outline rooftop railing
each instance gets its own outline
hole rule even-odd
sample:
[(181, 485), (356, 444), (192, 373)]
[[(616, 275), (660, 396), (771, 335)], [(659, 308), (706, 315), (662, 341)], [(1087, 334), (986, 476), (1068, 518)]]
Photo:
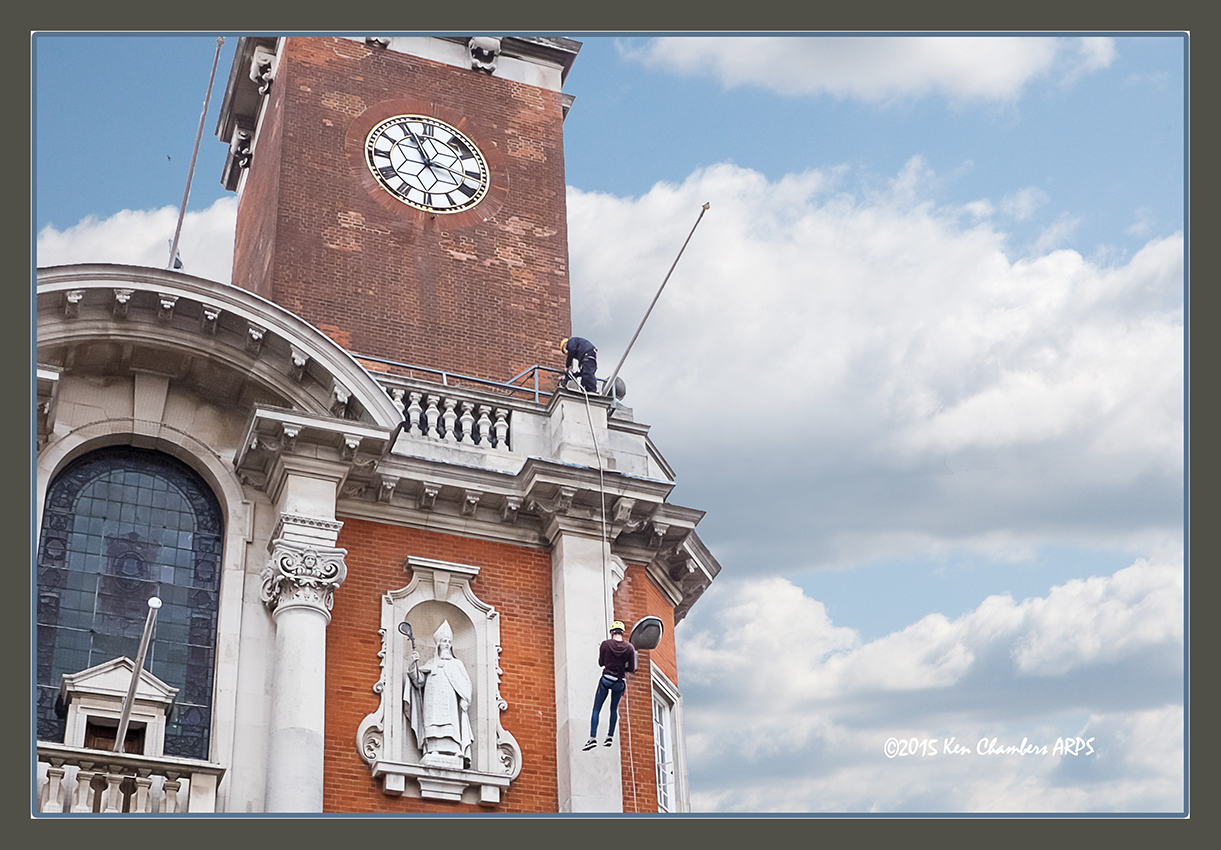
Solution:
[(507, 394), (515, 398), (527, 399), (539, 403), (553, 392), (554, 382), (546, 379), (547, 375), (554, 375), (556, 382), (565, 371), (536, 364), (524, 370), (517, 375), (504, 382), (474, 377), (444, 370), (403, 363), (387, 359), (353, 353), (353, 358), (362, 363), (374, 363), (391, 368), (387, 370), (372, 369), (370, 373), (426, 380), (448, 387), (465, 387)]

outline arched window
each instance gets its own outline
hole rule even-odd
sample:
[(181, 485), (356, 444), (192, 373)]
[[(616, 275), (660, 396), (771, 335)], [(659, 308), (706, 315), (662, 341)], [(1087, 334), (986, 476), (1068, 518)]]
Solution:
[(57, 700), (62, 674), (80, 671), (119, 656), (135, 659), (152, 595), (163, 600), (144, 667), (178, 691), (167, 725), (164, 749), (165, 755), (208, 759), (223, 531), (220, 504), (203, 480), (185, 464), (159, 452), (124, 446), (96, 450), (68, 464), (51, 483), (46, 497), (37, 560), (37, 739), (63, 742), (65, 719)]

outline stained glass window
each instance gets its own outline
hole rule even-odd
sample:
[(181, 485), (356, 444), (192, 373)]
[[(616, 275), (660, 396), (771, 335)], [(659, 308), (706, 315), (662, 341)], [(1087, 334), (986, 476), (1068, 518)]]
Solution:
[(164, 754), (205, 760), (208, 756), (223, 532), (221, 506), (203, 480), (184, 463), (159, 452), (124, 446), (97, 450), (70, 463), (53, 481), (46, 496), (37, 563), (37, 600), (36, 711), (38, 740), (63, 742), (67, 711), (57, 703), (62, 674), (78, 672), (122, 655), (135, 659), (152, 595), (162, 600), (145, 664), (147, 670), (179, 690), (168, 718)]

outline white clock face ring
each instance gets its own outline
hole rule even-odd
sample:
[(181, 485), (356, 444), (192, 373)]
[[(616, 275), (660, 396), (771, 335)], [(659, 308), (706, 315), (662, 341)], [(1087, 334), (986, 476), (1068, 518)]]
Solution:
[(455, 128), (434, 118), (418, 115), (400, 115), (381, 121), (368, 135), (365, 147), (367, 164), (376, 180), (397, 199), (413, 207), (435, 213), (454, 213), (470, 209), (484, 197), (489, 187), (489, 170), (485, 159), (473, 142)]

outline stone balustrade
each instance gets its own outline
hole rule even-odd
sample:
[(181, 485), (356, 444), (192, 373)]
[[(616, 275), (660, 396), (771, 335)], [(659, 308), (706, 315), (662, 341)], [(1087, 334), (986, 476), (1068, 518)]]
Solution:
[(463, 446), (510, 451), (512, 443), (510, 433), (511, 412), (509, 407), (472, 398), (470, 394), (447, 387), (438, 387), (436, 392), (396, 389), (391, 392), (396, 404), (402, 405), (404, 416), (403, 434), (408, 437), (434, 440)]
[(39, 813), (210, 813), (216, 811), (216, 789), (226, 769), (219, 765), (196, 760), (164, 756), (160, 757), (110, 752), (38, 741), (37, 752), (39, 765), (38, 808)]

